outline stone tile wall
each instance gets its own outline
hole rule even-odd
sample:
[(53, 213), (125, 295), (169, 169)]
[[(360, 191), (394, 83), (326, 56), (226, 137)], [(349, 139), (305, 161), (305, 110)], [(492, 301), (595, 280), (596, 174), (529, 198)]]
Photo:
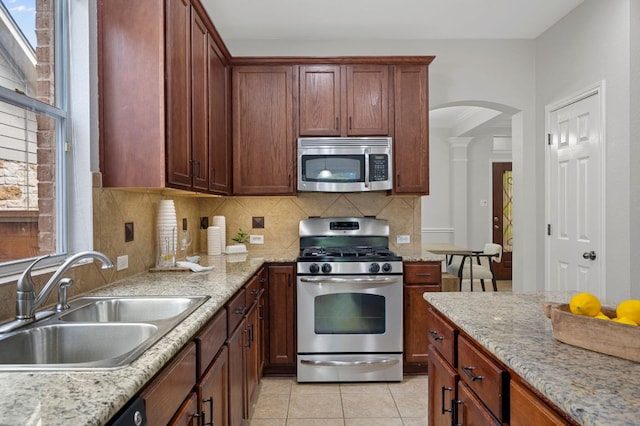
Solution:
[[(331, 194), (319, 193), (302, 193), (297, 196), (283, 197), (205, 197), (176, 191), (103, 189), (100, 185), (99, 173), (94, 178), (93, 211), (93, 232), (94, 248), (105, 253), (116, 264), (116, 256), (129, 255), (129, 268), (119, 272), (114, 269), (100, 270), (99, 262), (73, 269), (70, 275), (76, 283), (69, 290), (70, 297), (84, 293), (118, 280), (147, 271), (155, 265), (156, 246), (155, 241), (155, 223), (158, 205), (161, 199), (171, 199), (175, 201), (178, 224), (182, 223), (181, 219), (186, 217), (193, 241), (188, 250), (178, 251), (178, 259), (183, 259), (186, 255), (207, 251), (206, 230), (199, 230), (200, 217), (207, 216), (211, 225), (213, 215), (223, 215), (226, 219), (227, 244), (232, 244), (231, 239), (240, 228), (251, 234), (264, 235), (265, 244), (261, 246), (248, 245), (249, 251), (253, 248), (266, 249), (289, 249), (298, 247), (298, 225), (300, 220), (313, 216), (329, 217), (350, 216), (373, 216), (390, 221), (391, 249), (396, 249), (395, 236), (399, 234), (410, 235), (412, 243), (419, 245), (421, 224), (420, 197), (399, 197), (378, 193)], [(0, 320), (10, 318), (14, 315), (15, 303), (15, 283), (0, 286)], [(125, 243), (124, 226), (125, 222), (134, 222), (134, 241)], [(252, 217), (264, 217), (264, 229), (252, 229)], [(41, 276), (37, 280), (42, 286), (48, 276)], [(56, 294), (52, 294), (48, 303), (55, 303)]]

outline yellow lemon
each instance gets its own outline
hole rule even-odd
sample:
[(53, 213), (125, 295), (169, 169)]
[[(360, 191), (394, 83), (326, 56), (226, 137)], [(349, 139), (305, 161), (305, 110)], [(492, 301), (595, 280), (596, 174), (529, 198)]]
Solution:
[(617, 318), (614, 318), (612, 321), (625, 324), (634, 326), (638, 326), (638, 324), (634, 321), (631, 319), (627, 317), (621, 317)]
[(640, 324), (640, 300), (634, 299), (630, 299), (622, 302), (617, 306), (616, 311), (617, 317), (621, 318), (626, 317), (632, 320), (637, 324)]
[(599, 312), (594, 318), (606, 320), (610, 320), (610, 318), (602, 312)]
[(584, 315), (594, 317), (601, 312), (601, 304), (597, 297), (589, 293), (579, 293), (572, 297), (569, 304), (571, 312), (575, 314)]

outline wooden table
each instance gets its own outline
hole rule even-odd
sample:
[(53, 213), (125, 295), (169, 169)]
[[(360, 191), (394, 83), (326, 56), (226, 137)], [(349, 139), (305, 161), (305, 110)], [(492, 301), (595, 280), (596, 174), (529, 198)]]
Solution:
[[(444, 254), (447, 267), (450, 263), (453, 255), (458, 255), (469, 256), (469, 260), (470, 268), (469, 272), (471, 283), (471, 289), (473, 292), (473, 262), (470, 256), (477, 252), (466, 248), (447, 243), (433, 243), (429, 244), (425, 244), (424, 247), (427, 251), (437, 254)], [(462, 286), (462, 276), (458, 275), (460, 290)], [(467, 259), (464, 257), (463, 262)]]

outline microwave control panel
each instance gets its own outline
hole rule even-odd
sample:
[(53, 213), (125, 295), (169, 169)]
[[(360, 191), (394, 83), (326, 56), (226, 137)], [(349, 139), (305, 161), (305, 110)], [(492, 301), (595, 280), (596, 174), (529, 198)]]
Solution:
[(385, 181), (389, 179), (388, 156), (385, 154), (372, 154), (369, 158), (369, 177), (370, 181)]

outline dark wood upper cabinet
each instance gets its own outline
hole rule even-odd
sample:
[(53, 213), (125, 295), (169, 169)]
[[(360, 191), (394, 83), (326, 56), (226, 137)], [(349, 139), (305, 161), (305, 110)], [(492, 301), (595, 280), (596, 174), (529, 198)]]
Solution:
[(389, 135), (389, 67), (385, 65), (352, 65), (346, 67), (347, 73), (346, 91), (347, 111), (346, 136), (379, 136)]
[(389, 66), (382, 65), (301, 65), (299, 69), (299, 110), (300, 120), (299, 135), (304, 136), (389, 136)]
[(304, 65), (299, 67), (299, 105), (300, 125), (299, 134), (306, 136), (340, 136), (341, 132), (340, 124), (341, 116), (341, 65)]
[(394, 71), (394, 133), (394, 186), (393, 193), (400, 194), (412, 194), (427, 195), (429, 191), (429, 154), (428, 131), (428, 69), (426, 65), (397, 65)]
[[(100, 166), (104, 187), (176, 188), (203, 192), (228, 193), (230, 188), (228, 163), (230, 159), (228, 125), (228, 79), (227, 75), (229, 54), (198, 0), (152, 0), (132, 3), (127, 0), (98, 1), (98, 20), (100, 124)], [(212, 72), (210, 52), (214, 43), (217, 54), (216, 63)]]
[(225, 65), (223, 57), (213, 37), (208, 35), (208, 62), (209, 66), (208, 75), (208, 93), (209, 107), (208, 111), (209, 163), (209, 189), (213, 192), (227, 194), (231, 193), (230, 162), (231, 158), (230, 133), (230, 69)]
[(233, 193), (240, 195), (282, 195), (295, 193), (295, 140), (293, 132), (293, 66), (241, 66), (233, 68), (232, 82), (233, 130)]

